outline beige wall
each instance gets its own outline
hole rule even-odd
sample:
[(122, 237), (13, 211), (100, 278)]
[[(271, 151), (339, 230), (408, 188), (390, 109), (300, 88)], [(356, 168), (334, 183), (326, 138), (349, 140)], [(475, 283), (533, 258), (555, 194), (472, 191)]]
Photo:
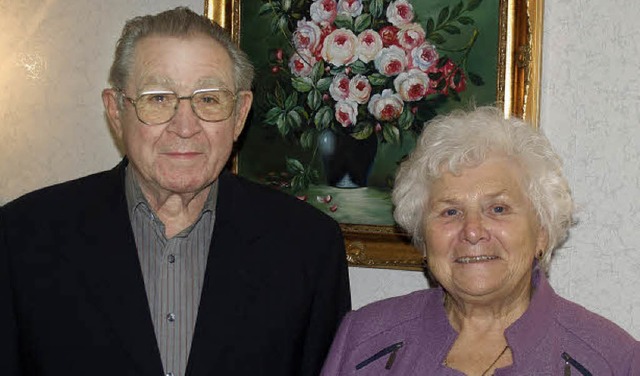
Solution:
[[(640, 339), (640, 213), (640, 144), (639, 107), (640, 24), (636, 22), (640, 4), (634, 0), (589, 1), (547, 0), (545, 14), (541, 125), (563, 155), (580, 211), (580, 220), (565, 248), (560, 250), (551, 267), (552, 283), (559, 293), (614, 321)], [(203, 10), (203, 1), (139, 0), (86, 1), (82, 0), (0, 0), (0, 197), (0, 204), (39, 187), (112, 167), (119, 159), (103, 117), (100, 90), (104, 87), (114, 44), (125, 19), (183, 4), (199, 12)], [(371, 301), (423, 288), (427, 285), (420, 273), (351, 268), (353, 303), (358, 307)]]

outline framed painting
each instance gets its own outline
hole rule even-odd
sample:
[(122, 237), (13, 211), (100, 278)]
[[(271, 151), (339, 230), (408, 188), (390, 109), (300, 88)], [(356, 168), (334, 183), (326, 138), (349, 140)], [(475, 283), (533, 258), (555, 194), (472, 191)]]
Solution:
[(233, 162), (235, 173), (287, 192), (325, 212), (339, 222), (344, 233), (348, 259), (351, 266), (421, 270), (421, 256), (412, 246), (407, 236), (393, 224), (391, 196), (396, 167), (414, 147), (416, 137), (429, 119), (457, 108), (475, 105), (496, 104), (504, 109), (505, 116), (520, 116), (537, 127), (543, 2), (538, 0), (282, 0), (205, 0), (205, 14), (230, 31), (233, 37), (249, 55), (256, 68), (253, 111)]

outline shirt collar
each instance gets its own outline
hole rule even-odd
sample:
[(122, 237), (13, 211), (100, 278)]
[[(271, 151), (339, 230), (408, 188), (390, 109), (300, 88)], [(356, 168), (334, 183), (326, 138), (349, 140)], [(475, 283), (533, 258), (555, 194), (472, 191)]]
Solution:
[[(125, 191), (130, 218), (133, 218), (134, 211), (141, 205), (144, 205), (149, 211), (153, 212), (138, 183), (134, 173), (128, 164), (125, 169)], [(215, 213), (217, 201), (218, 185), (218, 180), (216, 179), (212, 184), (199, 218), (204, 213), (208, 212)]]

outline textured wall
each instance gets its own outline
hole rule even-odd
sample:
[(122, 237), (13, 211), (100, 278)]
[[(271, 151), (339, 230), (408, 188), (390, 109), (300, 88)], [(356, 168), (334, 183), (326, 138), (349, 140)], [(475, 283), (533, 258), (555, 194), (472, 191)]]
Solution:
[[(591, 1), (587, 0), (547, 0), (545, 14), (541, 125), (562, 154), (580, 211), (579, 221), (569, 240), (551, 266), (552, 283), (559, 293), (611, 319), (640, 339), (640, 293), (636, 288), (640, 283), (640, 240), (640, 173), (640, 131), (638, 110), (640, 58), (639, 22), (640, 4), (634, 0)], [(103, 118), (100, 90), (106, 86), (107, 71), (115, 41), (125, 19), (134, 15), (158, 11), (179, 4), (170, 0), (141, 1), (0, 0), (0, 196), (0, 204), (36, 188), (111, 167), (119, 160)], [(354, 306), (358, 307), (372, 301), (426, 287), (422, 273), (351, 268)], [(190, 0), (183, 4), (202, 12), (203, 0)]]

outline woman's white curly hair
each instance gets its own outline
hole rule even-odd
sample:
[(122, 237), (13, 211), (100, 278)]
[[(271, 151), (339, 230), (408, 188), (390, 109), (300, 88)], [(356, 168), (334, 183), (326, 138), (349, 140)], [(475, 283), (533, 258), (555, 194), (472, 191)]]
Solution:
[(553, 251), (563, 243), (573, 222), (574, 204), (568, 183), (562, 172), (562, 162), (545, 135), (516, 117), (505, 119), (500, 109), (493, 107), (479, 107), (470, 111), (456, 110), (445, 116), (439, 116), (427, 123), (412, 153), (401, 165), (398, 171), (392, 195), (395, 221), (412, 236), (415, 246), (424, 251), (423, 225), (425, 204), (429, 199), (431, 183), (440, 177), (443, 171), (457, 173), (461, 168), (480, 165), (490, 154), (499, 153), (514, 159), (521, 166), (525, 179), (525, 193), (531, 201), (541, 226), (548, 234), (547, 248), (539, 262), (541, 269), (547, 270)]

